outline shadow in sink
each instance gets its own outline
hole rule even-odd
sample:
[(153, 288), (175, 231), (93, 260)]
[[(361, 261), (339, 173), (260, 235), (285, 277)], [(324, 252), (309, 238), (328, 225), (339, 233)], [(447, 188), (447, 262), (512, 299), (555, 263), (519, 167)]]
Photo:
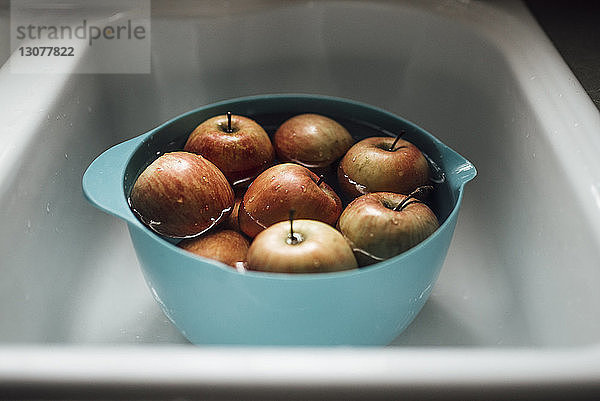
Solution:
[(437, 300), (434, 293), (421, 311), (419, 315), (411, 325), (398, 337), (390, 344), (394, 346), (457, 346), (476, 347), (481, 345), (481, 341), (476, 334), (473, 329), (464, 323), (463, 319), (448, 307), (444, 307), (443, 303)]

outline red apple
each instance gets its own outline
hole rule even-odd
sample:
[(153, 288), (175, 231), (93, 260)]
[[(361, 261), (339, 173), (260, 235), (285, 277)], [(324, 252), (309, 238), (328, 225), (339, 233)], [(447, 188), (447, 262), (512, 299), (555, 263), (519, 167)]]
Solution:
[(195, 236), (206, 231), (228, 217), (234, 202), (233, 190), (222, 172), (213, 164), (201, 156), (186, 152), (172, 152), (163, 154), (146, 168), (139, 176), (134, 184), (130, 194), (130, 205), (135, 214), (154, 231), (162, 235), (179, 238)]
[(354, 141), (348, 131), (337, 122), (327, 117), (316, 114), (301, 114), (287, 120), (280, 126), (274, 135), (273, 142), (278, 157), (283, 161), (291, 161), (310, 168), (322, 168), (331, 164), (343, 156), (352, 145)]
[(331, 225), (334, 225), (342, 210), (341, 200), (331, 187), (320, 180), (317, 175), (305, 167), (291, 163), (285, 163), (271, 167), (259, 175), (252, 183), (245, 194), (239, 212), (239, 224), (242, 231), (250, 237), (254, 237), (262, 230), (275, 223), (286, 220), (290, 209), (295, 209), (298, 218), (319, 220)]
[(269, 137), (262, 127), (252, 119), (228, 113), (227, 115), (222, 115), (211, 118), (198, 125), (190, 135), (184, 147), (185, 151), (191, 152), (202, 155), (216, 165), (225, 175), (232, 185), (236, 186), (250, 181), (273, 162), (275, 153)]
[(238, 232), (231, 230), (221, 230), (214, 232), (208, 233), (197, 238), (184, 240), (178, 244), (179, 247), (196, 255), (216, 260), (233, 267), (236, 267), (238, 263), (242, 263), (246, 261), (247, 254), (249, 247), (249, 242), (243, 235)]
[(315, 220), (293, 220), (293, 233), (289, 232), (292, 224), (288, 221), (280, 222), (271, 226), (259, 234), (252, 243), (248, 251), (247, 269), (269, 272), (288, 273), (308, 273), (331, 272), (357, 268), (357, 262), (350, 247), (342, 235), (335, 229), (329, 225)]
[(386, 137), (370, 137), (359, 142), (350, 148), (341, 161), (338, 168), (338, 182), (343, 193), (350, 199), (371, 192), (391, 192), (407, 194), (419, 186), (428, 184), (429, 178), (429, 167), (426, 159), (420, 150), (410, 142), (398, 138)]
[(378, 192), (364, 195), (357, 198), (350, 203), (342, 213), (338, 222), (338, 228), (348, 241), (355, 252), (355, 256), (361, 266), (371, 264), (397, 255), (407, 250), (421, 242), (434, 232), (439, 226), (436, 216), (428, 206), (414, 197), (390, 192)]

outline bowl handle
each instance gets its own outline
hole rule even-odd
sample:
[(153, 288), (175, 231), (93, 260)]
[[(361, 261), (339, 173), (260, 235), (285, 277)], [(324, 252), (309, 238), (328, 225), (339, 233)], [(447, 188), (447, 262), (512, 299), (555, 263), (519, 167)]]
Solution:
[(142, 135), (122, 143), (115, 145), (104, 152), (93, 161), (84, 173), (82, 183), (83, 192), (88, 201), (100, 209), (108, 213), (131, 222), (137, 221), (129, 208), (127, 200), (125, 198), (123, 187), (125, 168), (133, 151), (145, 139), (146, 135)]

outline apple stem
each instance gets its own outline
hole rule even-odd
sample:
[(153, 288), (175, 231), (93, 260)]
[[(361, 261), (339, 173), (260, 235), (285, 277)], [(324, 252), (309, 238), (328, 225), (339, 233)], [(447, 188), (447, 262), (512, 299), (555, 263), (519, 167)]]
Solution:
[(231, 125), (232, 119), (232, 114), (229, 110), (227, 113), (228, 124), (227, 131), (228, 133), (232, 133), (232, 129)]
[(428, 186), (421, 186), (417, 188), (413, 191), (401, 202), (392, 210), (397, 211), (401, 211), (408, 204), (410, 200), (412, 200), (423, 203), (423, 198), (427, 197), (433, 190), (433, 186), (426, 185)]
[(319, 179), (316, 183), (317, 186), (321, 186), (320, 185), (324, 180), (324, 176), (322, 173), (320, 176), (319, 174)]
[(402, 130), (396, 137), (394, 141), (388, 150), (391, 151), (393, 151), (395, 146), (401, 137), (405, 135), (406, 131), (404, 130)]
[(295, 209), (290, 209), (289, 213), (290, 229), (290, 233), (288, 237), (288, 243), (294, 245), (298, 243), (298, 240), (294, 234), (293, 229), (293, 218), (295, 213)]

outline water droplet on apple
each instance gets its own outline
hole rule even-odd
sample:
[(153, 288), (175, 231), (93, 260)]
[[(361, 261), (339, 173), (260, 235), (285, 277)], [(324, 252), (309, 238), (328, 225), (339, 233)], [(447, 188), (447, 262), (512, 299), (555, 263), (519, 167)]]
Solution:
[(398, 219), (394, 218), (392, 218), (392, 222), (394, 225), (398, 225), (399, 222)]
[(274, 176), (272, 176), (271, 180), (275, 180), (276, 177)]
[(275, 190), (278, 190), (281, 186), (281, 184), (278, 184), (275, 188)]
[(289, 191), (287, 188), (284, 192), (287, 194)]
[(352, 158), (352, 162), (355, 162), (357, 157), (358, 156), (355, 156)]
[(265, 210), (269, 210), (270, 209), (270, 205), (266, 205), (265, 208)]
[(183, 197), (181, 196), (177, 199), (177, 203), (183, 204)]
[(205, 210), (208, 211), (210, 209), (208, 204), (207, 203), (204, 207)]
[(302, 192), (305, 193), (306, 191), (306, 187), (303, 185), (301, 185)]
[(202, 179), (204, 182), (208, 182), (208, 180), (206, 176), (203, 176)]

